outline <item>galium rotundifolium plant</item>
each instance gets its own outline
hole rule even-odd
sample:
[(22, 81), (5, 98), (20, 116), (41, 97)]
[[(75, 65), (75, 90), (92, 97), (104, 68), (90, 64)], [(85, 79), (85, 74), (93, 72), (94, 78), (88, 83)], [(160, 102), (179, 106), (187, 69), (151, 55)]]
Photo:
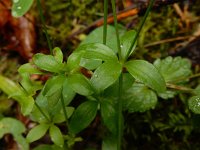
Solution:
[[(89, 126), (99, 112), (102, 118), (102, 122), (109, 132), (107, 134), (103, 140), (102, 149), (121, 149), (121, 144), (123, 133), (123, 111), (134, 112), (144, 112), (156, 106), (158, 96), (166, 99), (172, 97), (178, 93), (171, 90), (166, 90), (166, 84), (179, 84), (178, 79), (182, 77), (186, 77), (191, 74), (190, 63), (185, 59), (169, 57), (163, 60), (158, 59), (152, 64), (144, 60), (139, 60), (129, 59), (129, 56), (134, 55), (135, 51), (137, 37), (153, 4), (152, 0), (143, 20), (138, 30), (134, 30), (126, 31), (123, 27), (119, 28), (116, 17), (115, 1), (112, 1), (112, 6), (115, 22), (115, 27), (106, 24), (107, 16), (108, 1), (104, 0), (104, 26), (93, 31), (67, 59), (66, 62), (61, 50), (57, 47), (53, 49), (51, 55), (47, 55), (40, 53), (34, 55), (32, 62), (22, 65), (18, 70), (22, 78), (20, 84), (16, 84), (4, 77), (0, 76), (1, 89), (20, 104), (22, 113), (29, 116), (37, 125), (30, 130), (25, 138), (21, 135), (25, 130), (25, 126), (15, 119), (11, 118), (5, 118), (0, 121), (0, 126), (5, 127), (0, 129), (0, 137), (7, 133), (11, 133), (15, 139), (24, 150), (28, 149), (30, 143), (38, 140), (48, 133), (54, 145), (42, 145), (35, 149), (45, 148), (58, 149), (70, 149), (77, 142), (84, 139), (77, 136), (82, 130)], [(189, 103), (191, 109), (198, 113), (200, 105), (198, 100), (199, 96), (194, 96)], [(77, 93), (85, 97), (82, 103), (76, 108), (70, 105)], [(31, 6), (30, 2), (25, 9), (18, 9), (24, 5), (14, 3), (13, 8), (20, 16)], [(34, 75), (48, 77), (43, 86), (41, 81), (34, 81), (30, 78)], [(90, 77), (84, 75), (81, 71), (82, 68), (87, 69)], [(61, 131), (59, 127), (61, 124), (65, 124), (66, 132)], [(183, 69), (179, 67), (184, 65)]]

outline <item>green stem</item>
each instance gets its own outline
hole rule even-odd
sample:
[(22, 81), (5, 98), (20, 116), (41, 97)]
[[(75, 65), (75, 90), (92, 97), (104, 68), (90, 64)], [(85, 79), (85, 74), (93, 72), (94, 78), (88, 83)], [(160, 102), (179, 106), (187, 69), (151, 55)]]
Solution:
[(155, 1), (156, 0), (151, 0), (149, 5), (146, 11), (142, 21), (135, 36), (131, 45), (125, 58), (125, 62), (126, 61), (132, 50), (135, 44), (140, 32), (141, 32), (142, 27), (143, 27), (146, 20), (150, 12), (150, 11), (152, 8)]
[(103, 44), (107, 45), (106, 44), (107, 30), (107, 23), (108, 9), (108, 0), (104, 0), (104, 19), (103, 32)]
[(118, 27), (117, 18), (116, 11), (115, 0), (111, 0), (112, 8), (114, 19), (114, 24), (116, 32), (117, 44), (119, 59), (120, 60), (122, 60), (121, 55), (121, 49), (119, 36)]
[[(118, 129), (117, 140), (117, 150), (121, 150), (121, 145), (122, 141), (123, 131), (122, 126), (123, 128), (123, 123), (122, 106), (122, 94), (123, 78), (122, 74), (121, 72), (119, 79), (118, 97), (118, 105), (117, 110), (118, 118), (117, 125)], [(119, 36), (118, 28), (117, 19), (116, 11), (115, 0), (111, 0), (112, 7), (114, 19), (114, 23), (116, 32), (117, 42), (118, 51), (118, 55), (120, 62), (122, 59), (121, 54), (121, 50)]]
[[(35, 104), (38, 109), (42, 115), (46, 118), (47, 121), (51, 122), (51, 118), (50, 120), (46, 114), (45, 114), (41, 108), (37, 103), (35, 100)], [(18, 84), (22, 87), (20, 88), (24, 88), (23, 89), (26, 93), (28, 95), (29, 94), (26, 89), (25, 89), (19, 81)]]
[(48, 122), (52, 122), (51, 121), (48, 117), (43, 111), (39, 105), (38, 106), (37, 102), (35, 102), (35, 105), (43, 116), (47, 119), (45, 120), (48, 120)]
[(191, 88), (186, 87), (174, 84), (168, 83), (166, 83), (166, 86), (169, 88), (181, 91), (183, 91), (191, 93), (193, 92), (193, 89)]
[(61, 96), (61, 101), (64, 114), (66, 123), (67, 128), (69, 124), (68, 122), (68, 118), (66, 109), (65, 104), (62, 93)]
[(118, 133), (117, 142), (118, 140), (117, 145), (117, 150), (120, 150), (121, 148), (122, 139), (123, 133), (123, 122), (122, 107), (122, 96), (123, 80), (123, 75), (122, 72), (119, 78), (119, 82), (118, 95), (119, 93), (118, 98)]
[(37, 6), (39, 10), (40, 19), (41, 19), (44, 30), (45, 35), (47, 40), (48, 46), (50, 50), (50, 53), (53, 54), (52, 46), (51, 41), (49, 35), (47, 31), (47, 28), (45, 24), (45, 20), (42, 10), (42, 8), (40, 0), (37, 0)]

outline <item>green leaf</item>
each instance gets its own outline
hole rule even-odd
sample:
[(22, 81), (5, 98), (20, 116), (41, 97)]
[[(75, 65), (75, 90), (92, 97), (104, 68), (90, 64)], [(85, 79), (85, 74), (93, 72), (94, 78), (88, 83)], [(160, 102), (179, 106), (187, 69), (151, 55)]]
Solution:
[(94, 119), (96, 115), (97, 111), (98, 103), (95, 101), (87, 101), (85, 102), (78, 106), (78, 107), (73, 114), (71, 119), (70, 121), (69, 128), (70, 132), (74, 133), (75, 134), (79, 133), (82, 130), (88, 126)]
[(30, 130), (26, 138), (27, 138), (27, 140), (31, 143), (43, 137), (49, 128), (49, 125), (47, 124), (40, 124), (36, 126)]
[(183, 81), (179, 79), (183, 79), (187, 77), (191, 74), (191, 62), (187, 59), (179, 57), (171, 58), (173, 57), (169, 56), (168, 57), (162, 60), (158, 59), (154, 62), (154, 65), (162, 75), (164, 78), (166, 82), (175, 83), (177, 83), (181, 81)]
[(55, 47), (53, 50), (54, 57), (58, 62), (62, 63), (63, 61), (63, 54), (60, 48), (59, 47)]
[(8, 95), (8, 96), (13, 98), (14, 99), (20, 104), (22, 113), (25, 115), (31, 114), (29, 113), (32, 111), (34, 104), (34, 100), (31, 96), (27, 96), (26, 92), (17, 85), (11, 80), (5, 77), (0, 75), (0, 89)]
[(85, 51), (77, 51), (73, 52), (68, 58), (67, 61), (67, 65), (69, 69), (71, 72), (75, 72), (79, 71), (80, 66), (79, 65), (84, 52)]
[[(119, 94), (118, 91), (119, 87), (119, 83), (118, 79), (115, 83), (106, 89), (104, 90), (103, 95), (106, 99), (114, 99), (112, 98), (117, 99)], [(125, 91), (130, 88), (133, 84), (135, 80), (134, 79), (129, 73), (123, 73), (123, 87), (122, 91)]]
[(81, 66), (89, 70), (93, 70), (100, 66), (102, 64), (102, 60), (98, 59), (91, 59), (81, 58), (80, 65)]
[(20, 17), (24, 15), (30, 8), (32, 6), (33, 0), (12, 0), (13, 3), (12, 8), (12, 16), (16, 17)]
[(159, 97), (160, 97), (167, 100), (167, 99), (174, 98), (176, 94), (177, 96), (178, 92), (177, 91), (169, 90), (164, 91), (166, 92), (161, 93), (157, 93)]
[(146, 85), (160, 93), (165, 91), (166, 89), (166, 85), (164, 79), (157, 69), (151, 64), (146, 61), (142, 60), (131, 60), (126, 63), (125, 66), (130, 74), (136, 79), (142, 82)]
[(109, 136), (103, 139), (102, 150), (117, 150), (117, 138), (113, 136)]
[(154, 91), (153, 91), (144, 85), (143, 84), (135, 83), (134, 82), (133, 86), (125, 91), (124, 90), (123, 96), (124, 94), (123, 101), (124, 109), (129, 111), (130, 112), (143, 112), (148, 110), (154, 108), (157, 103), (157, 97)]
[[(128, 54), (127, 54), (133, 42), (134, 38), (136, 34), (136, 31), (134, 30), (132, 30), (127, 32), (121, 37), (120, 42), (121, 40), (121, 51), (122, 59), (124, 60)], [(132, 49), (130, 54), (128, 55), (132, 55), (131, 54), (134, 50), (137, 44), (136, 42)]]
[(88, 43), (90, 44), (86, 44), (79, 46), (81, 47), (78, 47), (77, 51), (84, 51), (83, 56), (83, 58), (90, 59), (99, 59), (105, 61), (117, 61), (118, 59), (116, 55), (113, 51), (113, 50), (106, 46), (106, 45), (99, 43)]
[(27, 63), (23, 65), (18, 69), (18, 71), (20, 74), (22, 78), (21, 82), (20, 82), (22, 86), (30, 96), (35, 95), (37, 90), (40, 90), (42, 87), (41, 82), (37, 81), (33, 81), (30, 79), (30, 75), (33, 74), (44, 74), (36, 68), (36, 67), (29, 63)]
[(63, 147), (64, 143), (63, 135), (62, 134), (60, 130), (57, 126), (53, 125), (51, 125), (50, 128), (49, 132), (50, 134), (51, 140), (52, 140), (54, 144), (58, 145), (59, 147)]
[(19, 149), (28, 150), (29, 150), (29, 144), (25, 138), (21, 135), (15, 135), (14, 138), (18, 145)]
[(26, 129), (23, 123), (20, 122), (20, 121), (13, 118), (12, 118), (6, 117), (8, 118), (4, 118), (0, 120), (0, 139), (6, 134), (12, 134), (14, 138), (14, 139), (17, 143), (20, 148), (21, 149), (25, 150), (29, 150), (29, 145), (26, 140), (22, 135), (23, 131), (24, 133)]
[(26, 129), (23, 123), (16, 119), (7, 117), (0, 120), (0, 137), (1, 139), (4, 135), (9, 133), (14, 135), (18, 135), (23, 133), (23, 131), (24, 133)]
[(57, 73), (58, 73), (62, 72), (64, 68), (64, 64), (60, 63), (62, 62), (57, 61), (55, 57), (51, 55), (47, 55), (39, 53), (35, 55), (34, 54), (33, 60), (34, 64), (41, 69), (45, 70), (46, 71)]
[(116, 109), (115, 109), (113, 104), (109, 103), (109, 102), (104, 100), (103, 102), (102, 100), (101, 107), (101, 114), (103, 121), (106, 126), (113, 134), (117, 135), (117, 114)]
[(26, 93), (31, 96), (35, 95), (38, 90), (42, 89), (43, 85), (42, 86), (41, 82), (33, 81), (30, 79), (30, 75), (28, 73), (25, 73), (21, 74), (22, 79), (21, 82), (20, 82), (23, 88), (24, 90), (25, 88)]
[(18, 70), (19, 73), (22, 74), (26, 73), (31, 74), (40, 74), (38, 75), (43, 74), (43, 73), (36, 68), (37, 67), (29, 63), (27, 63), (22, 65), (21, 65), (19, 69)]
[(193, 112), (197, 114), (200, 114), (200, 95), (196, 96), (194, 96), (189, 99), (189, 109)]
[(64, 149), (56, 145), (50, 145), (42, 144), (33, 149), (34, 150), (64, 150)]
[[(100, 26), (102, 27), (97, 28), (91, 32), (81, 44), (82, 45), (88, 43), (102, 43), (103, 45), (103, 26)], [(116, 54), (117, 52), (117, 41), (115, 28), (112, 26), (108, 25), (107, 28), (107, 43), (106, 45), (112, 49)], [(120, 27), (119, 29), (120, 35), (124, 33), (126, 29), (124, 27), (120, 26), (119, 26)]]
[[(32, 111), (30, 115), (31, 120), (36, 121), (34, 122), (43, 123), (41, 124), (46, 123), (47, 123), (50, 121), (46, 119), (39, 109), (35, 106), (34, 106)], [(41, 108), (41, 109), (44, 114), (45, 112), (45, 114), (49, 119), (49, 114), (47, 108), (41, 107), (41, 105), (38, 106)]]
[(63, 82), (65, 81), (66, 77), (62, 75), (58, 76), (55, 76), (47, 81), (43, 90), (42, 94), (46, 97), (47, 97), (48, 105), (51, 110), (52, 107), (52, 110), (54, 106), (59, 102), (61, 94), (62, 94), (62, 90)]
[[(64, 114), (63, 109), (60, 109), (60, 111), (56, 113), (55, 114), (53, 117), (53, 119), (52, 119), (54, 123), (61, 123), (65, 121), (65, 117)], [(74, 107), (66, 107), (67, 117), (70, 118), (74, 111)]]
[(99, 66), (95, 71), (91, 79), (91, 83), (96, 90), (98, 91), (102, 91), (114, 83), (118, 78), (122, 70), (122, 65), (120, 63), (116, 62), (108, 61), (110, 62), (106, 62)]
[(200, 84), (194, 89), (193, 93), (194, 91), (194, 94), (199, 95), (200, 95)]
[(66, 78), (63, 84), (62, 94), (64, 101), (66, 107), (71, 101), (72, 101), (75, 96), (76, 93), (75, 93), (71, 87), (71, 85), (69, 83), (68, 79)]
[(86, 77), (81, 74), (72, 74), (74, 75), (70, 75), (68, 78), (68, 81), (72, 88), (75, 92), (81, 95), (88, 96), (92, 94), (93, 94), (93, 90), (91, 86), (90, 82)]

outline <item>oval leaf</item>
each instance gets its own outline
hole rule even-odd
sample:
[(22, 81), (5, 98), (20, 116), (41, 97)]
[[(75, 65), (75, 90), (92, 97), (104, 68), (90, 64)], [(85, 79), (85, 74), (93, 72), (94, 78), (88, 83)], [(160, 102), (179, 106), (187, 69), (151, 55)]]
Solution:
[[(82, 45), (88, 43), (102, 43), (103, 45), (103, 26), (102, 26), (98, 28), (97, 28), (90, 33), (81, 44)], [(107, 35), (106, 40), (107, 38), (106, 42), (107, 41), (106, 45), (112, 49), (116, 54), (117, 52), (117, 46), (116, 42), (117, 44), (116, 32), (114, 27), (110, 25), (107, 25)], [(119, 29), (118, 27), (120, 35), (124, 33), (126, 30), (126, 28), (122, 26), (118, 25)]]
[(200, 114), (200, 95), (196, 96), (194, 96), (189, 99), (189, 109), (193, 111), (191, 112), (197, 113), (195, 114)]
[(64, 149), (56, 145), (52, 145), (40, 144), (40, 145), (33, 149), (34, 150), (62, 150)]
[(90, 82), (86, 77), (81, 74), (74, 74), (68, 77), (68, 81), (73, 90), (77, 93), (81, 95), (88, 96), (92, 94), (93, 92), (93, 90), (91, 86)]
[(60, 48), (59, 47), (55, 47), (53, 50), (53, 54), (55, 59), (59, 62), (62, 63), (63, 61), (63, 54)]
[(0, 137), (1, 139), (4, 135), (9, 133), (15, 135), (21, 134), (26, 131), (24, 130), (26, 129), (23, 123), (16, 119), (7, 117), (8, 118), (4, 118), (0, 120)]
[(0, 120), (0, 139), (6, 134), (12, 134), (14, 138), (14, 139), (18, 144), (19, 148), (25, 150), (29, 150), (29, 145), (25, 138), (22, 135), (23, 131), (24, 133), (26, 129), (23, 123), (18, 120), (15, 120), (17, 119), (6, 117), (8, 118), (2, 118), (4, 119)]
[(73, 72), (79, 71), (80, 66), (79, 65), (84, 52), (82, 51), (78, 52), (80, 51), (76, 51), (74, 52), (68, 57), (67, 61), (67, 65), (70, 71)]
[(85, 44), (80, 46), (77, 50), (78, 51), (85, 51), (83, 55), (83, 58), (90, 59), (99, 59), (105, 61), (117, 61), (118, 59), (116, 55), (113, 51), (113, 50), (106, 46), (106, 45), (99, 43), (88, 43), (90, 44)]
[(71, 101), (72, 101), (75, 96), (76, 93), (75, 93), (71, 87), (71, 85), (69, 83), (68, 79), (66, 78), (63, 84), (62, 90), (62, 94), (64, 101), (66, 107)]
[(63, 64), (60, 62), (56, 60), (56, 58), (50, 55), (46, 55), (39, 53), (35, 55), (34, 54), (33, 60), (34, 64), (41, 69), (47, 71), (52, 72), (59, 73), (63, 70), (64, 64)]
[(91, 59), (81, 58), (80, 65), (81, 66), (89, 70), (93, 70), (100, 66), (102, 64), (102, 60), (98, 59)]
[(22, 74), (26, 73), (31, 74), (44, 74), (36, 68), (37, 67), (29, 63), (27, 63), (22, 65), (21, 65), (19, 69), (18, 70), (19, 73)]
[(142, 82), (146, 85), (155, 90), (158, 92), (164, 92), (166, 89), (166, 85), (164, 79), (155, 67), (151, 64), (146, 61), (142, 60), (131, 60), (126, 63), (125, 66), (130, 74), (136, 79)]
[(111, 62), (106, 62), (99, 66), (95, 71), (91, 79), (91, 83), (96, 90), (98, 91), (102, 91), (114, 83), (118, 78), (122, 70), (122, 65), (120, 63), (116, 62), (115, 62), (109, 61)]
[(65, 81), (66, 77), (62, 75), (58, 76), (55, 76), (47, 81), (43, 90), (42, 93), (47, 99), (49, 108), (53, 108), (59, 101), (61, 96), (63, 83)]
[(113, 136), (107, 136), (107, 137), (103, 139), (102, 148), (102, 150), (117, 150), (117, 143), (116, 145), (117, 141), (117, 137), (112, 135)]
[(33, 2), (33, 0), (11, 0), (13, 1), (12, 10), (12, 16), (16, 17), (20, 17), (24, 15), (30, 8)]
[(157, 68), (164, 78), (166, 82), (175, 83), (182, 81), (181, 79), (188, 77), (191, 73), (191, 62), (187, 59), (179, 57), (172, 58), (171, 56), (168, 57), (162, 60), (158, 59), (154, 62), (154, 66)]
[(63, 136), (60, 130), (57, 126), (53, 125), (52, 124), (49, 131), (51, 139), (54, 143), (55, 144), (61, 147), (63, 147), (64, 143), (64, 141)]
[(0, 89), (8, 95), (8, 96), (13, 98), (14, 99), (20, 104), (21, 108), (23, 114), (26, 115), (30, 114), (31, 110), (32, 111), (34, 104), (34, 100), (31, 96), (27, 96), (26, 92), (24, 91), (16, 84), (11, 80), (5, 77), (0, 75)]
[(132, 87), (124, 91), (124, 95), (123, 100), (124, 109), (129, 111), (130, 112), (143, 112), (148, 110), (154, 108), (157, 103), (157, 97), (154, 91), (153, 91), (144, 85), (142, 84), (134, 83)]
[(49, 127), (49, 125), (47, 124), (39, 124), (39, 125), (31, 129), (28, 134), (26, 138), (27, 138), (27, 139), (30, 143), (35, 141), (43, 137), (47, 131)]
[(78, 108), (77, 108), (72, 116), (71, 121), (70, 119), (69, 129), (72, 133), (76, 134), (88, 126), (94, 119), (96, 115), (97, 111), (98, 103), (95, 101), (87, 101), (78, 106)]
[(113, 134), (117, 135), (117, 113), (115, 107), (114, 109), (114, 105), (106, 101), (102, 101), (101, 106), (101, 114), (103, 121), (106, 126)]
[[(123, 60), (125, 59), (128, 54), (127, 54), (131, 46), (136, 35), (136, 31), (134, 30), (132, 30), (127, 32), (121, 37), (120, 42), (121, 40), (121, 55), (123, 56), (121, 56)], [(136, 42), (132, 49), (130, 54), (128, 55), (132, 55), (131, 54), (134, 50), (136, 46)]]
[[(65, 121), (65, 116), (63, 110), (64, 109), (60, 109), (60, 111), (56, 113), (53, 117), (53, 119), (52, 119), (54, 123), (61, 123)], [(66, 109), (67, 117), (70, 118), (74, 111), (74, 107), (66, 107)]]
[(25, 138), (24, 139), (23, 135), (19, 134), (21, 135), (14, 135), (14, 140), (17, 142), (19, 149), (28, 150), (30, 150), (29, 145), (29, 144)]

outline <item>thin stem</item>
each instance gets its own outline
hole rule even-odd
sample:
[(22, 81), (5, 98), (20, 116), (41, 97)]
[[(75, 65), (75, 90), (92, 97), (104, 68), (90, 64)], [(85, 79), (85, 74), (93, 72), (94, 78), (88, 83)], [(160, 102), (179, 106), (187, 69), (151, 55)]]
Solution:
[(140, 32), (141, 32), (142, 27), (143, 27), (146, 20), (148, 16), (151, 9), (152, 8), (155, 1), (156, 0), (151, 0), (149, 5), (146, 11), (142, 21), (138, 29), (138, 31), (137, 31), (132, 43), (125, 58), (126, 61), (129, 55), (130, 55), (131, 51), (133, 48), (135, 44)]
[(36, 106), (40, 112), (46, 119), (46, 121), (47, 119), (50, 123), (51, 121), (48, 117), (43, 111), (39, 105), (38, 105), (36, 101), (35, 104)]
[(118, 133), (117, 142), (118, 140), (117, 145), (117, 150), (120, 150), (121, 148), (122, 139), (123, 133), (123, 122), (122, 107), (122, 96), (123, 80), (123, 75), (122, 72), (119, 78), (119, 82), (118, 95), (119, 93), (118, 98)]
[(64, 114), (67, 127), (68, 127), (69, 123), (68, 122), (68, 118), (66, 109), (65, 104), (62, 93), (61, 95), (61, 101)]
[(45, 20), (42, 10), (42, 8), (40, 0), (37, 0), (37, 6), (39, 10), (40, 19), (41, 19), (44, 30), (45, 35), (47, 40), (48, 46), (50, 50), (50, 53), (53, 54), (52, 49), (52, 45), (49, 35), (47, 31), (47, 28), (45, 24)]
[[(51, 121), (48, 117), (43, 111), (39, 105), (38, 105), (36, 101), (35, 100), (35, 104), (38, 109), (42, 115), (46, 118), (46, 120), (50, 122)], [(28, 91), (24, 88), (20, 82), (18, 82), (21, 87), (27, 95), (29, 95)]]
[(117, 18), (116, 11), (115, 0), (111, 0), (112, 8), (114, 19), (114, 24), (116, 32), (117, 44), (119, 58), (119, 60), (123, 59), (121, 57), (121, 51), (120, 42), (118, 28)]
[[(122, 141), (123, 131), (122, 127), (123, 123), (122, 106), (122, 98), (121, 100), (122, 94), (123, 79), (122, 72), (119, 78), (119, 82), (118, 95), (118, 110), (117, 108), (118, 119), (117, 126), (118, 126), (117, 143), (117, 150), (121, 150), (121, 145)], [(111, 0), (112, 7), (114, 19), (114, 23), (116, 32), (117, 42), (118, 52), (118, 56), (120, 61), (122, 60), (121, 53), (121, 49), (119, 37), (118, 26), (117, 21), (116, 8), (115, 4), (115, 0)]]
[(193, 91), (193, 89), (191, 88), (186, 87), (177, 85), (176, 84), (166, 83), (166, 86), (169, 88), (181, 91), (192, 93)]
[(107, 24), (108, 10), (108, 0), (104, 0), (104, 19), (103, 32), (103, 44), (107, 45), (106, 44), (107, 30)]

